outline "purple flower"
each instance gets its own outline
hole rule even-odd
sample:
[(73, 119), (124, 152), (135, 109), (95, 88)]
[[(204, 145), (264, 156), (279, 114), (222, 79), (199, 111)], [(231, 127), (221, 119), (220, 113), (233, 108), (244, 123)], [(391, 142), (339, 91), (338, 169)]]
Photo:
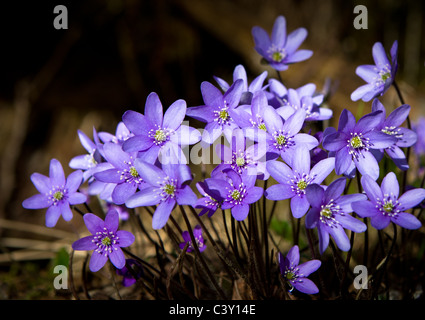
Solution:
[(361, 182), (363, 188), (367, 195), (368, 200), (354, 202), (352, 205), (353, 210), (361, 217), (370, 217), (372, 226), (376, 229), (380, 230), (386, 227), (392, 222), (406, 229), (417, 229), (421, 227), (421, 222), (413, 215), (405, 211), (421, 203), (425, 198), (425, 189), (420, 188), (412, 189), (399, 196), (399, 185), (396, 176), (393, 172), (389, 172), (382, 180), (381, 186), (373, 179), (366, 175), (362, 177)]
[(146, 100), (145, 111), (144, 115), (134, 111), (129, 110), (124, 113), (123, 118), (124, 123), (134, 136), (127, 139), (123, 144), (123, 150), (127, 152), (133, 152), (144, 151), (141, 155), (147, 162), (154, 162), (159, 156), (161, 162), (180, 163), (186, 163), (187, 160), (181, 148), (182, 147), (193, 144), (199, 141), (200, 137), (199, 131), (191, 127), (182, 124), (186, 113), (186, 102), (180, 99), (174, 102), (166, 111), (163, 116), (163, 108), (158, 96), (156, 93), (151, 93)]
[(227, 169), (223, 171), (226, 175), (228, 179), (209, 178), (205, 180), (209, 190), (218, 192), (223, 200), (221, 207), (223, 210), (230, 209), (233, 217), (238, 221), (242, 221), (248, 216), (250, 204), (254, 203), (260, 199), (263, 194), (263, 189), (255, 186), (256, 176), (254, 175), (247, 175), (241, 176), (236, 172), (231, 169)]
[(364, 116), (356, 123), (356, 119), (349, 110), (344, 109), (341, 114), (339, 121), (338, 131), (328, 134), (324, 137), (322, 145), (327, 150), (335, 153), (335, 171), (337, 175), (344, 174), (351, 175), (356, 167), (362, 175), (369, 174), (372, 178), (377, 179), (379, 175), (379, 166), (377, 161), (371, 151), (374, 149), (384, 149), (390, 147), (396, 142), (396, 138), (383, 132), (374, 130), (380, 124), (382, 111), (376, 111)]
[(391, 63), (389, 60), (383, 46), (380, 42), (375, 43), (372, 49), (372, 53), (375, 65), (362, 65), (357, 67), (356, 72), (357, 75), (367, 82), (367, 84), (361, 86), (354, 91), (351, 95), (351, 99), (354, 101), (361, 99), (366, 102), (384, 94), (394, 81), (398, 65), (397, 62), (398, 42), (394, 41), (390, 52), (391, 56)]
[(266, 164), (265, 159), (266, 149), (264, 144), (252, 144), (247, 147), (247, 142), (242, 129), (234, 129), (230, 147), (223, 145), (217, 145), (217, 152), (223, 163), (217, 166), (218, 170), (223, 170), (227, 168), (231, 168), (239, 174), (242, 175), (253, 175), (262, 177), (266, 180), (269, 176), (266, 170)]
[(89, 263), (89, 268), (92, 272), (96, 272), (102, 268), (109, 259), (116, 268), (121, 269), (125, 266), (125, 257), (121, 247), (128, 247), (134, 242), (135, 238), (131, 232), (123, 230), (118, 230), (119, 224), (119, 218), (118, 214), (115, 210), (111, 210), (107, 214), (104, 220), (91, 213), (84, 214), (83, 218), (87, 228), (92, 235), (84, 237), (76, 241), (72, 245), (73, 250), (94, 250)]
[(97, 134), (95, 129), (93, 128), (94, 143), (86, 134), (79, 130), (78, 131), (78, 135), (81, 143), (88, 153), (89, 154), (79, 155), (71, 159), (69, 163), (69, 167), (73, 169), (83, 170), (83, 182), (89, 180), (98, 169), (97, 165), (102, 162), (102, 155), (99, 149), (99, 143)]
[(190, 188), (189, 183), (192, 179), (190, 168), (186, 165), (182, 164), (163, 164), (161, 169), (154, 165), (136, 158), (135, 167), (144, 181), (148, 184), (144, 189), (136, 193), (128, 198), (125, 203), (127, 207), (132, 208), (144, 206), (149, 206), (158, 205), (153, 216), (152, 225), (153, 229), (160, 229), (164, 227), (176, 203), (180, 205), (195, 205), (197, 198), (196, 194)]
[(137, 152), (130, 153), (124, 152), (119, 144), (108, 142), (103, 147), (104, 156), (108, 162), (98, 165), (104, 169), (103, 171), (97, 172), (94, 176), (96, 180), (106, 183), (113, 184), (115, 185), (111, 193), (112, 202), (118, 205), (124, 204), (127, 199), (139, 189), (142, 189), (145, 185), (134, 164), (137, 154)]
[(288, 165), (292, 165), (292, 160), (295, 148), (299, 146), (305, 146), (309, 151), (318, 145), (317, 139), (309, 134), (299, 133), (304, 123), (305, 116), (305, 112), (302, 108), (298, 110), (285, 121), (283, 120), (273, 108), (266, 108), (264, 111), (264, 125), (254, 128), (244, 129), (245, 135), (248, 138), (259, 143), (260, 145), (265, 144), (267, 153), (267, 160), (275, 159), (280, 156)]
[(299, 264), (300, 256), (299, 251), (299, 247), (295, 244), (289, 251), (285, 258), (279, 251), (278, 259), (280, 271), (281, 275), (290, 287), (290, 292), (292, 292), (294, 288), (301, 292), (308, 294), (314, 294), (319, 292), (319, 290), (312, 280), (307, 278), (310, 274), (316, 271), (321, 265), (321, 260), (312, 260)]
[(335, 162), (335, 158), (328, 158), (320, 161), (311, 169), (310, 164), (311, 160), (309, 151), (303, 147), (298, 147), (294, 152), (294, 159), (292, 169), (282, 162), (278, 161), (271, 161), (267, 163), (267, 168), (270, 174), (278, 183), (266, 189), (265, 194), (266, 198), (272, 200), (278, 200), (291, 199), (290, 203), (292, 215), (296, 218), (301, 218), (307, 211), (309, 207), (309, 203), (306, 197), (306, 188), (311, 184), (315, 183), (320, 184), (331, 173), (334, 168)]
[(61, 215), (65, 221), (70, 221), (73, 216), (70, 206), (84, 203), (87, 199), (86, 195), (77, 191), (83, 180), (83, 172), (79, 170), (72, 172), (66, 179), (62, 166), (58, 160), (52, 159), (50, 162), (50, 170), (49, 177), (38, 173), (33, 173), (31, 176), (31, 180), (39, 193), (23, 201), (22, 206), (27, 209), (40, 209), (47, 208), (45, 221), (46, 227), (54, 227)]
[(312, 56), (313, 52), (309, 50), (297, 50), (298, 48), (307, 36), (307, 30), (304, 28), (299, 28), (287, 35), (286, 24), (286, 18), (280, 15), (275, 21), (270, 38), (269, 34), (262, 28), (257, 26), (253, 27), (252, 32), (255, 44), (255, 49), (275, 70), (282, 71), (288, 69), (288, 65), (294, 63), (306, 60)]
[[(204, 181), (199, 181), (196, 185), (197, 188), (202, 197), (198, 199), (193, 207), (196, 208), (202, 209), (198, 216), (201, 216), (207, 213), (210, 218), (216, 211), (216, 210), (220, 208), (224, 200), (219, 191), (209, 188), (208, 184)], [(218, 166), (212, 170), (211, 174), (211, 178), (221, 179), (225, 179), (227, 178), (226, 174), (222, 172)]]
[[(127, 287), (131, 286), (136, 283), (137, 279), (141, 277), (143, 274), (143, 268), (142, 266), (137, 260), (133, 259), (126, 259), (126, 263), (124, 267), (116, 270), (117, 275), (123, 276), (122, 283), (123, 287)], [(128, 268), (128, 267), (132, 269), (132, 273)]]
[(414, 146), (415, 155), (416, 155), (418, 163), (420, 167), (424, 167), (421, 161), (421, 156), (422, 158), (425, 154), (425, 117), (419, 117), (416, 122), (412, 124), (412, 128), (417, 135), (417, 141)]
[[(248, 85), (247, 73), (245, 69), (241, 64), (235, 67), (233, 74), (233, 82), (235, 82), (239, 79), (243, 81), (243, 88), (241, 97), (240, 104), (251, 104), (251, 100), (254, 93), (258, 91), (263, 90), (263, 84), (268, 74), (266, 70), (258, 76)], [(221, 89), (225, 92), (230, 88), (230, 85), (224, 80), (218, 77), (214, 77)]]
[(345, 228), (358, 233), (365, 231), (367, 227), (364, 223), (348, 214), (353, 211), (351, 204), (355, 201), (366, 199), (365, 195), (358, 193), (346, 195), (342, 195), (346, 184), (346, 178), (339, 178), (331, 183), (326, 189), (316, 184), (309, 185), (306, 190), (306, 196), (311, 208), (306, 216), (305, 224), (307, 229), (317, 228), (319, 239), (319, 243), (320, 253), (323, 254), (329, 243), (329, 234), (335, 240), (336, 244), (341, 250), (346, 251), (350, 250), (350, 242), (345, 232)]
[[(194, 229), (193, 230), (193, 234), (200, 252), (202, 252), (206, 249), (206, 245), (204, 239), (202, 235), (202, 229), (200, 225), (196, 225)], [(183, 231), (182, 235), (184, 242), (183, 242), (179, 244), (179, 248), (183, 250), (187, 243), (189, 243), (189, 245), (187, 249), (187, 252), (191, 252), (195, 250), (194, 249), (190, 235), (188, 231)]]
[(387, 154), (401, 170), (407, 170), (409, 167), (406, 157), (401, 147), (409, 147), (415, 144), (417, 140), (417, 136), (414, 131), (406, 128), (400, 127), (407, 118), (410, 111), (410, 105), (405, 104), (397, 108), (386, 118), (386, 109), (378, 99), (374, 99), (372, 106), (372, 112), (380, 110), (382, 111), (381, 118), (381, 123), (374, 129), (396, 138), (395, 144), (379, 152), (382, 158), (384, 150)]
[(205, 80), (201, 85), (201, 91), (205, 105), (188, 108), (186, 112), (188, 116), (203, 122), (207, 123), (202, 134), (202, 141), (209, 145), (211, 144), (223, 133), (228, 141), (231, 141), (232, 131), (238, 127), (234, 121), (232, 115), (233, 110), (238, 106), (241, 98), (243, 87), (243, 80), (240, 79), (235, 81), (229, 89), (223, 95), (220, 90), (210, 83)]

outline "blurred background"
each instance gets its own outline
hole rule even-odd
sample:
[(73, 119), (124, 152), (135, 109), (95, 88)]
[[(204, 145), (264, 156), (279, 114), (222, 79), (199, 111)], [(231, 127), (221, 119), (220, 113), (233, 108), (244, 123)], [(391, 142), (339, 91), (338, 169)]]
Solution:
[[(29, 282), (24, 278), (42, 273), (39, 264), (23, 264), (28, 262), (54, 258), (60, 245), (50, 240), (67, 239), (69, 246), (73, 230), (61, 218), (55, 230), (44, 229), (44, 211), (24, 210), (21, 201), (37, 192), (29, 179), (33, 172), (48, 174), (50, 158), (57, 158), (63, 165), (67, 175), (72, 171), (67, 164), (72, 157), (85, 153), (77, 136), (78, 128), (92, 138), (92, 130), (115, 132), (115, 128), (125, 110), (143, 111), (146, 97), (152, 91), (157, 92), (165, 108), (178, 99), (185, 99), (189, 107), (203, 104), (200, 88), (201, 81), (214, 82), (213, 75), (231, 82), (235, 65), (244, 64), (250, 80), (267, 69), (270, 77), (276, 78), (275, 71), (260, 63), (251, 34), (252, 26), (259, 25), (270, 33), (276, 16), (286, 16), (288, 32), (303, 26), (310, 33), (301, 47), (315, 51), (311, 59), (294, 65), (281, 74), (285, 85), (292, 89), (308, 83), (315, 83), (319, 92), (329, 78), (333, 89), (329, 104), (334, 111), (334, 125), (344, 107), (355, 112), (361, 107), (367, 113), (371, 105), (350, 101), (350, 93), (365, 82), (355, 75), (357, 65), (373, 63), (371, 48), (379, 40), (388, 52), (394, 40), (399, 40), (399, 68), (397, 80), (407, 103), (412, 106), (411, 121), (425, 114), (425, 2), (413, 0), (340, 1), (332, 0), (279, 1), (267, 0), (191, 0), (157, 1), (118, 0), (48, 1), (13, 1), (2, 3), (0, 11), (0, 222), (0, 299), (49, 297), (42, 284)], [(365, 5), (368, 11), (368, 30), (358, 30), (353, 27), (354, 6)], [(56, 5), (65, 5), (68, 10), (68, 30), (56, 30), (52, 24), (56, 16), (53, 12)], [(392, 87), (381, 101), (392, 109), (400, 104)], [(12, 282), (20, 275), (21, 283)]]

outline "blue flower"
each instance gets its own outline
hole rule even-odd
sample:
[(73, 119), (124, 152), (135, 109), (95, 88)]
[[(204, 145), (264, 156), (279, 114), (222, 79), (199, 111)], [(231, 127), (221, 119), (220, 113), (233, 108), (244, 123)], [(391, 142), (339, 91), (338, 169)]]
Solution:
[(319, 239), (319, 245), (320, 253), (323, 254), (329, 243), (329, 234), (335, 241), (337, 246), (343, 251), (348, 251), (350, 248), (350, 242), (345, 232), (345, 229), (360, 233), (365, 231), (367, 227), (364, 223), (353, 217), (349, 214), (353, 211), (351, 204), (355, 201), (367, 199), (365, 195), (356, 193), (357, 194), (342, 195), (346, 184), (346, 178), (340, 178), (332, 182), (326, 189), (316, 184), (312, 184), (306, 188), (306, 197), (311, 207), (306, 216), (305, 224), (307, 229), (317, 228)]
[(270, 38), (269, 34), (262, 28), (257, 26), (253, 27), (252, 32), (255, 44), (255, 49), (270, 65), (270, 66), (279, 71), (283, 71), (288, 69), (288, 65), (294, 63), (306, 60), (312, 56), (313, 52), (309, 50), (297, 50), (298, 48), (307, 36), (307, 30), (304, 28), (299, 28), (287, 35), (286, 24), (286, 18), (280, 15), (275, 21)]
[(267, 169), (271, 175), (278, 183), (266, 189), (265, 194), (266, 198), (272, 200), (278, 200), (291, 199), (290, 203), (292, 215), (296, 218), (301, 218), (307, 211), (309, 207), (309, 203), (305, 195), (307, 186), (315, 183), (319, 184), (323, 182), (326, 177), (331, 173), (335, 165), (335, 159), (332, 157), (320, 161), (312, 168), (310, 168), (310, 154), (306, 147), (299, 147), (294, 150), (293, 168), (288, 167), (285, 163), (278, 161), (271, 161), (267, 163)]
[(79, 170), (72, 172), (66, 179), (62, 166), (58, 160), (52, 159), (50, 163), (50, 176), (48, 177), (38, 173), (33, 173), (31, 176), (31, 180), (39, 193), (23, 201), (22, 206), (27, 209), (38, 209), (47, 208), (45, 223), (47, 227), (54, 227), (61, 215), (65, 221), (70, 221), (73, 216), (70, 206), (84, 203), (87, 199), (86, 195), (78, 191), (83, 179), (83, 172)]
[(308, 294), (314, 294), (319, 292), (319, 290), (312, 280), (307, 278), (310, 274), (316, 271), (321, 265), (321, 261), (316, 259), (312, 260), (299, 264), (300, 256), (299, 251), (299, 247), (295, 244), (289, 251), (285, 258), (280, 251), (278, 255), (278, 260), (280, 271), (282, 277), (290, 287), (290, 293), (294, 288), (299, 291)]
[(393, 172), (389, 172), (382, 181), (381, 186), (371, 177), (366, 175), (361, 178), (361, 184), (367, 195), (368, 199), (361, 201), (354, 202), (352, 205), (353, 210), (361, 217), (370, 217), (372, 226), (376, 229), (380, 230), (386, 227), (392, 222), (406, 229), (417, 229), (421, 227), (421, 222), (413, 215), (405, 211), (421, 203), (425, 198), (425, 189), (421, 188), (411, 189), (400, 196), (399, 184), (396, 176)]
[(372, 49), (372, 53), (375, 65), (362, 65), (357, 67), (356, 72), (357, 75), (367, 82), (367, 84), (361, 86), (354, 91), (351, 95), (351, 99), (354, 101), (361, 99), (366, 102), (371, 100), (376, 97), (381, 96), (385, 93), (394, 81), (398, 66), (397, 62), (398, 42), (394, 41), (390, 52), (391, 56), (391, 62), (389, 61), (382, 43), (379, 42), (375, 43)]
[(182, 164), (163, 164), (161, 168), (140, 159), (136, 159), (134, 166), (141, 177), (148, 185), (128, 198), (125, 203), (127, 207), (132, 208), (157, 205), (156, 209), (153, 216), (152, 225), (153, 229), (160, 229), (164, 227), (167, 222), (172, 210), (176, 204), (183, 205), (189, 205), (193, 206), (196, 203), (197, 197), (188, 184), (192, 179), (190, 168), (186, 165)]

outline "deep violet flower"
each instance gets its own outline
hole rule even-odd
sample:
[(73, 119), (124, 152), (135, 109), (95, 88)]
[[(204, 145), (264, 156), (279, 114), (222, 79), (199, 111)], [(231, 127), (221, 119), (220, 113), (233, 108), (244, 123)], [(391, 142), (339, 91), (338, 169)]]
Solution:
[(91, 213), (88, 213), (83, 216), (84, 221), (87, 228), (92, 235), (84, 237), (76, 241), (72, 245), (73, 250), (94, 250), (89, 263), (89, 268), (92, 272), (96, 272), (102, 268), (109, 259), (114, 266), (118, 269), (122, 269), (125, 265), (125, 257), (121, 247), (128, 247), (134, 242), (135, 238), (131, 232), (124, 230), (118, 230), (119, 224), (119, 218), (118, 213), (114, 210), (109, 210), (104, 220)]
[(421, 227), (421, 222), (413, 215), (404, 211), (411, 209), (421, 203), (425, 198), (425, 189), (421, 188), (411, 189), (400, 196), (399, 184), (396, 176), (393, 172), (389, 172), (382, 180), (381, 186), (371, 177), (366, 175), (361, 178), (361, 183), (363, 188), (367, 195), (368, 200), (353, 202), (352, 205), (353, 210), (361, 217), (370, 217), (371, 225), (376, 229), (380, 230), (386, 227), (392, 222), (406, 229), (417, 229)]
[(346, 186), (346, 178), (339, 178), (331, 183), (326, 189), (316, 184), (309, 185), (306, 189), (306, 196), (311, 207), (306, 216), (305, 224), (307, 229), (317, 228), (319, 239), (319, 243), (320, 253), (323, 254), (327, 248), (329, 243), (329, 234), (335, 241), (337, 246), (343, 251), (348, 251), (350, 248), (350, 242), (344, 229), (347, 229), (359, 233), (365, 231), (367, 227), (364, 223), (350, 215), (353, 210), (351, 206), (352, 202), (366, 199), (366, 195), (358, 193), (343, 195), (344, 189)]
[(124, 142), (122, 147), (125, 152), (135, 152), (144, 151), (140, 156), (148, 162), (153, 162), (159, 157), (160, 162), (179, 163), (186, 163), (187, 159), (182, 150), (183, 147), (196, 143), (200, 140), (200, 135), (199, 131), (182, 123), (186, 114), (186, 102), (181, 99), (176, 101), (168, 108), (164, 115), (162, 105), (157, 94), (153, 92), (147, 98), (145, 106), (144, 115), (131, 110), (124, 112), (123, 119), (124, 123), (134, 136), (130, 137)]
[(308, 294), (314, 294), (319, 292), (319, 290), (312, 280), (307, 278), (310, 274), (316, 271), (321, 265), (321, 261), (316, 259), (305, 262), (300, 265), (300, 260), (299, 247), (296, 245), (290, 249), (285, 257), (279, 252), (278, 256), (278, 260), (280, 271), (282, 277), (290, 287), (290, 292), (292, 292), (294, 288), (301, 292)]
[[(123, 277), (122, 282), (123, 287), (127, 287), (131, 286), (136, 283), (138, 278), (140, 278), (143, 274), (143, 266), (137, 260), (133, 259), (126, 259), (126, 261), (125, 266), (121, 269), (117, 269), (116, 271), (117, 275), (119, 275)], [(129, 270), (130, 267), (132, 271)]]
[(286, 24), (286, 18), (280, 15), (275, 21), (270, 38), (269, 34), (263, 28), (256, 26), (251, 29), (255, 44), (255, 49), (270, 65), (270, 66), (279, 71), (283, 71), (288, 69), (288, 65), (294, 63), (306, 60), (312, 56), (313, 52), (309, 50), (297, 50), (298, 48), (305, 39), (308, 33), (305, 28), (299, 28), (287, 35)]
[(335, 171), (337, 175), (345, 174), (350, 176), (356, 167), (362, 175), (369, 174), (372, 178), (377, 179), (379, 175), (379, 165), (371, 150), (374, 149), (384, 149), (390, 147), (396, 142), (396, 138), (383, 132), (374, 130), (380, 124), (382, 111), (376, 111), (368, 114), (359, 119), (357, 123), (353, 114), (348, 110), (344, 108), (339, 119), (338, 131), (328, 134), (324, 137), (322, 145), (327, 150), (335, 153)]
[[(202, 252), (206, 249), (206, 245), (204, 239), (202, 235), (202, 229), (200, 225), (196, 225), (194, 229), (193, 230), (193, 234), (200, 252)], [(190, 235), (188, 231), (184, 231), (183, 230), (182, 235), (184, 241), (179, 244), (180, 249), (184, 249), (184, 248), (188, 242), (189, 244), (187, 250), (187, 252), (191, 252), (195, 250), (194, 249)]]
[(83, 180), (83, 172), (79, 170), (72, 172), (66, 179), (61, 163), (55, 159), (50, 160), (50, 166), (49, 177), (46, 176), (39, 173), (33, 173), (31, 176), (31, 180), (39, 193), (28, 198), (23, 201), (22, 206), (27, 209), (39, 209), (48, 208), (46, 212), (45, 223), (47, 227), (54, 227), (61, 215), (65, 221), (70, 221), (73, 216), (70, 206), (84, 203), (87, 199), (86, 195), (77, 191)]
[(243, 89), (243, 80), (239, 79), (234, 82), (226, 92), (223, 95), (220, 90), (210, 83), (206, 81), (202, 82), (201, 87), (201, 91), (205, 105), (187, 108), (186, 115), (200, 121), (206, 123), (202, 136), (202, 141), (207, 145), (211, 144), (223, 133), (228, 141), (231, 141), (232, 131), (238, 127), (234, 121), (232, 112), (239, 104)]
[[(242, 93), (240, 101), (240, 104), (251, 104), (252, 97), (255, 92), (259, 91), (264, 89), (263, 84), (268, 74), (267, 70), (263, 72), (258, 76), (248, 85), (248, 79), (246, 71), (243, 65), (239, 65), (235, 67), (233, 74), (233, 83), (240, 79), (243, 81), (243, 86)], [(230, 85), (224, 80), (218, 77), (214, 77), (221, 89), (225, 92), (230, 88)]]
[(314, 183), (320, 184), (333, 171), (335, 164), (335, 159), (332, 157), (320, 161), (312, 168), (310, 168), (311, 159), (309, 151), (304, 147), (298, 147), (294, 152), (294, 159), (292, 168), (280, 161), (269, 161), (267, 164), (267, 169), (270, 174), (278, 183), (267, 188), (265, 192), (266, 199), (277, 200), (291, 199), (290, 204), (292, 215), (296, 218), (301, 218), (307, 211), (310, 206), (305, 194), (308, 186)]
[(221, 205), (221, 209), (225, 210), (227, 209), (231, 209), (231, 214), (236, 220), (241, 221), (247, 217), (249, 213), (250, 204), (254, 203), (260, 199), (263, 194), (263, 188), (255, 187), (256, 175), (246, 175), (240, 176), (238, 173), (231, 169), (227, 169), (223, 171), (227, 175), (227, 179), (210, 178), (205, 179), (205, 183), (211, 191), (215, 191), (219, 193), (221, 198), (224, 199)]
[(394, 145), (380, 151), (382, 157), (384, 152), (388, 155), (401, 170), (407, 170), (409, 167), (406, 157), (401, 147), (409, 147), (414, 145), (417, 140), (417, 134), (412, 130), (401, 127), (402, 123), (406, 120), (410, 111), (410, 106), (406, 104), (400, 106), (393, 111), (386, 118), (386, 110), (382, 103), (378, 99), (374, 99), (372, 106), (372, 112), (380, 110), (382, 111), (381, 118), (381, 123), (374, 129), (396, 138)]
[(381, 96), (385, 93), (394, 81), (398, 66), (397, 62), (398, 42), (394, 41), (390, 52), (391, 58), (390, 62), (388, 58), (382, 43), (379, 42), (375, 43), (372, 49), (372, 53), (375, 65), (362, 65), (357, 67), (356, 72), (357, 75), (367, 82), (367, 84), (361, 86), (354, 91), (351, 95), (351, 99), (354, 101), (361, 99), (366, 102), (371, 100), (376, 97)]
[(163, 164), (162, 169), (154, 165), (136, 158), (135, 167), (144, 181), (149, 185), (142, 190), (137, 192), (128, 198), (125, 203), (127, 207), (132, 208), (157, 205), (152, 221), (152, 225), (153, 229), (160, 229), (164, 227), (167, 222), (172, 210), (176, 204), (183, 205), (195, 205), (197, 197), (190, 187), (189, 184), (192, 179), (192, 175), (189, 166), (182, 164)]
[(112, 142), (108, 142), (103, 146), (103, 150), (106, 161), (98, 166), (104, 169), (94, 175), (96, 180), (114, 185), (111, 195), (112, 202), (118, 205), (124, 204), (127, 199), (138, 190), (142, 189), (145, 185), (143, 180), (140, 176), (134, 164), (135, 160), (137, 156), (137, 152), (128, 153), (123, 151), (120, 145)]

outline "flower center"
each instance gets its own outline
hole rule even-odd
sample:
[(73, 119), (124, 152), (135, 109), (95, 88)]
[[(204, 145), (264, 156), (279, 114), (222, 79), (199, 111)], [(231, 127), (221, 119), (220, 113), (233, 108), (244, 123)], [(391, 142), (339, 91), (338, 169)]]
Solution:
[(111, 239), (107, 236), (105, 236), (101, 241), (102, 245), (107, 246), (111, 245)]
[(358, 149), (356, 148), (360, 148), (364, 146), (362, 141), (360, 137), (356, 135), (355, 136), (351, 138), (350, 143), (352, 147)]
[(229, 118), (229, 114), (227, 110), (223, 109), (219, 111), (219, 118), (223, 120), (224, 121), (225, 121)]
[(285, 275), (286, 279), (289, 280), (293, 280), (296, 276), (296, 274), (295, 273), (291, 271), (287, 271)]
[(176, 187), (172, 184), (166, 184), (164, 187), (164, 191), (167, 195), (174, 196), (175, 188)]
[(329, 208), (325, 208), (320, 211), (320, 215), (325, 217), (327, 218), (331, 218), (332, 214), (332, 212)]
[(258, 126), (258, 127), (260, 130), (267, 131), (266, 125), (264, 123), (260, 123)]
[(154, 138), (156, 142), (164, 142), (167, 138), (167, 136), (163, 129), (157, 129), (155, 133)]
[(235, 200), (239, 200), (241, 196), (241, 195), (239, 190), (235, 190), (231, 193), (231, 197)]
[(96, 244), (97, 248), (95, 251), (106, 256), (107, 256), (112, 253), (113, 250), (117, 250), (115, 246), (118, 242), (119, 238), (114, 232), (110, 231), (103, 227), (103, 231), (99, 231), (95, 234), (93, 239), (92, 242)]
[(339, 215), (344, 217), (344, 213), (341, 209), (340, 206), (335, 203), (333, 199), (331, 199), (328, 204), (324, 205), (321, 206), (319, 221), (322, 223), (332, 228), (336, 227), (340, 224), (338, 220), (335, 217)]
[(383, 206), (384, 211), (388, 212), (388, 213), (392, 212), (393, 208), (394, 210), (394, 206), (392, 202), (392, 201), (385, 203)]
[(381, 79), (385, 82), (387, 79), (391, 78), (391, 74), (392, 73), (388, 72), (386, 73), (385, 73), (381, 75)]
[(272, 56), (273, 61), (277, 62), (281, 62), (284, 58), (284, 54), (283, 56), (282, 52), (277, 51), (273, 53)]
[(239, 157), (235, 159), (237, 160), (235, 161), (238, 166), (240, 167), (244, 166), (246, 162), (245, 163), (245, 158), (243, 157)]
[(130, 173), (132, 177), (133, 176), (135, 178), (139, 176), (139, 175), (135, 167), (133, 165), (130, 169)]
[(53, 194), (53, 198), (57, 201), (59, 201), (63, 199), (64, 194), (60, 191), (57, 191)]
[(281, 134), (276, 137), (276, 141), (278, 145), (282, 146), (286, 144), (286, 140), (287, 140), (285, 136)]
[(297, 182), (298, 189), (303, 190), (308, 186), (307, 182), (305, 180), (301, 180)]

